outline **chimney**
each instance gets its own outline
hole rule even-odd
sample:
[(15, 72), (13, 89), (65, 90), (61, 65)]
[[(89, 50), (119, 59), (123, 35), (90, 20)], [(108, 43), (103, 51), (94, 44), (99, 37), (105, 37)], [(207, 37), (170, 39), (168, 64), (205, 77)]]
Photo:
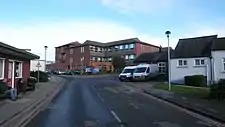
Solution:
[(160, 52), (162, 52), (162, 46), (160, 44), (159, 51)]

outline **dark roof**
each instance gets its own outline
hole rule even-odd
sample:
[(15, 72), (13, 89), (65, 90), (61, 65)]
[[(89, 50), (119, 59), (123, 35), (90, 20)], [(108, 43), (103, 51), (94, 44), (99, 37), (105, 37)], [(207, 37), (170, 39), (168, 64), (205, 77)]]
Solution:
[(96, 41), (87, 40), (82, 44), (85, 45), (90, 45), (103, 47), (107, 44), (105, 43), (98, 42)]
[[(168, 59), (168, 51), (167, 53), (168, 49), (167, 51), (168, 48), (162, 48), (161, 51), (156, 52), (144, 53), (140, 54), (134, 61), (134, 63), (144, 63), (159, 62), (166, 62)], [(173, 50), (171, 47), (170, 50), (171, 48), (170, 53), (174, 52), (173, 51)]]
[(225, 50), (225, 38), (217, 38), (217, 40), (213, 43), (212, 48), (213, 51), (220, 50)]
[(76, 46), (83, 45), (77, 41), (74, 42), (68, 43), (60, 46), (54, 47), (57, 48), (61, 47), (70, 46), (71, 45), (75, 47)]
[(185, 58), (202, 57), (206, 57), (211, 55), (211, 50), (212, 44), (216, 41), (217, 37), (217, 35), (210, 35), (212, 36), (207, 36), (192, 38), (179, 39), (179, 41), (173, 53), (172, 54), (172, 58)]
[(9, 45), (2, 42), (0, 42), (0, 53), (13, 56), (27, 59), (31, 60), (34, 59), (39, 59), (40, 57), (36, 55), (26, 51), (22, 49), (19, 49), (15, 47)]

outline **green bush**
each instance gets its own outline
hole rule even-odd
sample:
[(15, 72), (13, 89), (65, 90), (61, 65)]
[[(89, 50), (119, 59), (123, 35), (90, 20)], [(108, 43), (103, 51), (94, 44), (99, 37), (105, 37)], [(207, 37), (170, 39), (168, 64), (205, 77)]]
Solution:
[(185, 84), (189, 86), (203, 87), (207, 86), (207, 77), (203, 75), (194, 75), (190, 76), (185, 76), (184, 80), (185, 78)]
[(220, 79), (218, 82), (218, 83), (211, 85), (210, 90), (210, 97), (216, 99), (221, 100), (225, 99), (225, 79)]
[[(48, 73), (41, 71), (39, 71), (39, 82), (48, 82), (49, 78), (48, 80), (49, 76)], [(38, 79), (38, 71), (31, 71), (30, 74), (30, 76), (34, 77)]]

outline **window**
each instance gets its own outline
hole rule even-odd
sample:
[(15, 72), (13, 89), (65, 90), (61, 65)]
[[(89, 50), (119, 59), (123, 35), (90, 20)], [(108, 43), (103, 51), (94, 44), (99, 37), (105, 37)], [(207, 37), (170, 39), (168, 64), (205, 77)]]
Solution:
[(101, 61), (101, 59), (102, 58), (98, 57), (98, 61)]
[(178, 66), (187, 66), (187, 60), (178, 60)]
[(162, 62), (158, 63), (159, 72), (161, 73), (165, 73), (166, 71), (166, 63), (165, 62)]
[(84, 47), (81, 47), (81, 53), (84, 53)]
[(16, 69), (15, 67), (16, 71), (16, 77), (18, 78), (22, 78), (22, 62), (17, 62), (15, 63)]
[(132, 60), (134, 59), (134, 55), (129, 55), (129, 59)]
[(108, 48), (108, 52), (111, 52), (111, 48)]
[(115, 50), (117, 50), (119, 47), (120, 46), (115, 46)]
[(108, 58), (108, 61), (111, 62), (112, 60), (112, 58)]
[(73, 59), (74, 58), (70, 57), (70, 63), (73, 63)]
[(149, 73), (150, 72), (150, 68), (148, 66), (146, 73)]
[(205, 60), (203, 59), (195, 59), (195, 66), (200, 66), (205, 65)]
[(70, 49), (70, 53), (72, 56), (73, 52), (73, 49)]
[(102, 62), (105, 62), (105, 58), (102, 58)]
[(128, 60), (129, 58), (129, 56), (127, 55), (125, 55), (125, 59)]
[(222, 61), (223, 67), (223, 71), (225, 71), (225, 59), (224, 57)]
[(134, 48), (134, 44), (129, 44), (129, 48), (132, 49)]
[(124, 46), (122, 45), (120, 45), (119, 49), (120, 47), (120, 50), (123, 50)]
[(3, 79), (4, 77), (4, 66), (5, 62), (4, 64), (4, 59), (0, 59), (0, 79)]
[(98, 48), (98, 52), (101, 52), (101, 48), (99, 46)]
[(129, 47), (127, 43), (125, 46), (125, 49), (128, 49)]

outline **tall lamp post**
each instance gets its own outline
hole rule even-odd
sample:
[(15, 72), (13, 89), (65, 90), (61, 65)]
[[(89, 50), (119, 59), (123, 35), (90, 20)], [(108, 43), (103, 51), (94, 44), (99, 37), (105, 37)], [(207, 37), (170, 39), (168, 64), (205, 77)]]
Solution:
[(166, 31), (165, 33), (167, 37), (168, 41), (168, 78), (169, 90), (171, 90), (171, 67), (170, 54), (170, 49), (169, 40), (170, 42), (169, 38), (171, 34), (171, 32), (170, 31)]
[(46, 54), (48, 46), (44, 46), (45, 52), (45, 65), (44, 70), (46, 73)]

